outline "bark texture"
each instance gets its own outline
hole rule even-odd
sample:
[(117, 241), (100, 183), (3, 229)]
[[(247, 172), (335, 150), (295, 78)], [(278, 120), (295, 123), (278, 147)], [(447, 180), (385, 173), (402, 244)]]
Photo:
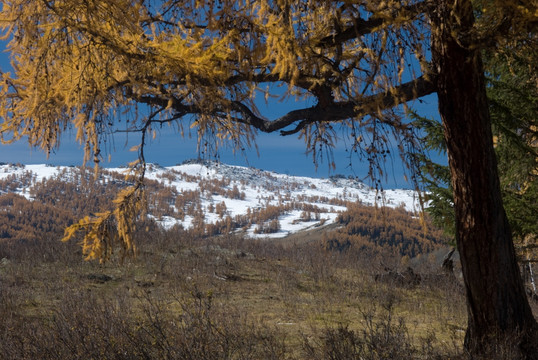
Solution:
[(473, 47), (470, 38), (474, 19), (470, 0), (454, 1), (440, 1), (432, 25), (432, 50), (437, 74), (436, 83), (439, 101), (439, 108), (443, 123), (448, 152), (455, 206), (457, 243), (460, 254), (465, 284), (468, 309), (468, 326), (465, 343), (466, 349), (472, 354), (480, 356), (495, 352), (499, 356), (503, 356), (499, 351), (505, 352), (506, 358), (538, 358), (536, 343), (536, 324), (525, 293), (518, 267), (510, 228), (503, 208), (492, 137), (490, 120), (480, 51)]

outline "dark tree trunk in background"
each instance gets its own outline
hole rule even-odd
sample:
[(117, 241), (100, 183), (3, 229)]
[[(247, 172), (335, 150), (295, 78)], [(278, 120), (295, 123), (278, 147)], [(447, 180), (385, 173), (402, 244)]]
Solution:
[[(471, 354), (482, 355), (495, 350), (499, 356), (504, 356), (498, 351), (521, 351), (519, 355), (529, 359), (538, 358), (537, 348), (532, 349), (536, 340), (536, 323), (529, 305), (519, 271), (510, 229), (502, 203), (499, 180), (492, 138), (490, 118), (487, 101), (482, 63), (479, 50), (465, 47), (467, 31), (472, 28), (474, 20), (470, 1), (451, 1), (441, 0), (432, 19), (432, 50), (435, 70), (438, 74), (436, 82), (440, 110), (448, 152), (453, 190), (456, 219), (456, 234), (465, 284), (468, 313), (468, 325), (465, 346)], [(520, 334), (519, 340), (514, 341), (516, 334)]]

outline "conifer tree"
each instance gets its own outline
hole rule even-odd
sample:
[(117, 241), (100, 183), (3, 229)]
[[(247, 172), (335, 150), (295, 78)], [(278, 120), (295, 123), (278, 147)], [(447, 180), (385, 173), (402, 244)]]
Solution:
[[(513, 348), (527, 358), (537, 357), (537, 325), (527, 300), (517, 266), (511, 231), (503, 206), (494, 149), (481, 53), (485, 50), (511, 49), (523, 53), (536, 47), (537, 6), (535, 0), (479, 0), (441, 0), (335, 1), (309, 0), (295, 1), (167, 0), (160, 2), (133, 0), (12, 0), (1, 3), (0, 23), (12, 57), (13, 73), (3, 72), (0, 93), (1, 139), (6, 142), (26, 136), (31, 144), (49, 151), (58, 145), (60, 134), (70, 127), (76, 129), (77, 139), (86, 146), (86, 158), (99, 162), (107, 137), (121, 126), (139, 134), (138, 162), (131, 164), (133, 187), (119, 193), (114, 209), (84, 220), (69, 229), (68, 236), (78, 229), (87, 229), (84, 251), (91, 257), (109, 258), (112, 244), (122, 244), (125, 253), (133, 253), (132, 232), (145, 198), (143, 181), (145, 169), (144, 146), (160, 126), (172, 126), (182, 135), (189, 126), (197, 129), (201, 147), (212, 149), (230, 141), (239, 149), (253, 143), (257, 131), (301, 136), (315, 157), (335, 144), (338, 128), (346, 128), (352, 151), (370, 163), (370, 175), (375, 178), (383, 175), (383, 159), (389, 156), (393, 141), (414, 175), (419, 164), (408, 154), (420, 147), (415, 128), (406, 122), (403, 114), (408, 102), (432, 93), (437, 93), (454, 197), (456, 233), (466, 288), (469, 318), (465, 348), (472, 354), (482, 355), (501, 346)], [(311, 101), (273, 120), (261, 115), (253, 98), (261, 92), (268, 98), (283, 95), (273, 91), (280, 84), (285, 97)], [(537, 63), (530, 63), (531, 77), (535, 80)]]
[[(498, 164), (503, 200), (514, 238), (519, 248), (519, 256), (526, 261), (538, 262), (535, 250), (538, 245), (538, 224), (536, 217), (538, 210), (538, 89), (528, 66), (529, 60), (524, 61), (512, 52), (484, 53), (489, 106), (492, 119), (492, 130)], [(427, 184), (428, 198), (432, 203), (427, 210), (437, 225), (444, 229), (447, 234), (454, 236), (455, 224), (452, 190), (450, 186), (450, 175), (448, 167), (437, 164), (422, 154), (417, 154), (423, 163), (421, 178)], [(411, 113), (417, 127), (422, 128), (425, 133), (423, 140), (430, 151), (446, 153), (446, 147), (442, 133), (442, 124), (434, 120)], [(536, 53), (525, 53), (526, 57), (536, 59)]]
[[(538, 89), (528, 65), (531, 61), (522, 61), (520, 53), (505, 50), (496, 53), (484, 52), (485, 66), (488, 85), (487, 90), (492, 120), (492, 126), (503, 200), (512, 232), (518, 258), (523, 265), (523, 272), (527, 272), (532, 292), (536, 295), (537, 291), (535, 280), (535, 264), (538, 260), (538, 224), (536, 217), (538, 210)], [(424, 164), (421, 176), (429, 192), (430, 207), (426, 210), (432, 215), (434, 223), (444, 229), (446, 233), (453, 237), (455, 233), (455, 219), (452, 190), (450, 186), (450, 174), (448, 168), (433, 162), (423, 155), (419, 154)], [(431, 151), (447, 152), (442, 135), (442, 123), (413, 114), (417, 125), (425, 130), (424, 140)], [(528, 58), (536, 58), (536, 51), (523, 54)]]

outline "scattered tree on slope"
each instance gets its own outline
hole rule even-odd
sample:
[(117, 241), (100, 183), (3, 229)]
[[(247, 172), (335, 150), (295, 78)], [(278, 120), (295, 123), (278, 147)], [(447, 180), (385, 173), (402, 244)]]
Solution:
[(439, 230), (429, 227), (427, 233), (419, 219), (413, 218), (412, 214), (402, 209), (395, 209), (385, 208), (381, 211), (373, 207), (349, 204), (347, 211), (338, 216), (337, 222), (344, 227), (323, 235), (324, 246), (329, 249), (344, 250), (350, 248), (367, 252), (373, 255), (387, 253), (402, 256), (414, 257), (420, 254), (425, 254), (433, 251), (445, 244), (447, 239), (443, 237)]

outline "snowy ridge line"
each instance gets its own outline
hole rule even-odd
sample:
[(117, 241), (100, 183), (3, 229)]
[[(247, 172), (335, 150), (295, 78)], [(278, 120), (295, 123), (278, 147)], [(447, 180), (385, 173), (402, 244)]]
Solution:
[[(278, 215), (277, 220), (268, 218), (259, 223), (245, 224), (240, 228), (250, 237), (284, 237), (292, 233), (315, 227), (334, 223), (339, 213), (346, 210), (345, 202), (359, 203), (369, 206), (381, 205), (394, 208), (401, 207), (410, 212), (417, 212), (420, 208), (415, 191), (409, 190), (385, 190), (382, 197), (372, 188), (357, 180), (337, 176), (327, 179), (285, 175), (268, 171), (207, 161), (189, 161), (181, 165), (166, 167), (148, 163), (146, 174), (147, 180), (154, 180), (174, 191), (178, 199), (187, 192), (196, 192), (200, 194), (200, 199), (197, 209), (206, 224), (215, 224), (227, 221), (236, 223), (248, 215), (262, 213), (278, 207), (286, 210)], [(0, 164), (0, 180), (17, 178), (22, 180), (16, 189), (8, 191), (20, 194), (30, 200), (29, 187), (45, 179), (57, 178), (63, 181), (69, 181), (75, 178), (76, 172), (82, 172), (78, 167), (40, 165)], [(177, 209), (172, 209), (172, 214), (156, 216), (150, 215), (166, 229), (179, 224), (184, 228), (191, 228), (195, 223), (194, 215), (184, 212), (180, 205)], [(123, 174), (126, 168), (104, 168), (107, 172)], [(213, 181), (222, 187), (218, 191), (206, 189)]]

